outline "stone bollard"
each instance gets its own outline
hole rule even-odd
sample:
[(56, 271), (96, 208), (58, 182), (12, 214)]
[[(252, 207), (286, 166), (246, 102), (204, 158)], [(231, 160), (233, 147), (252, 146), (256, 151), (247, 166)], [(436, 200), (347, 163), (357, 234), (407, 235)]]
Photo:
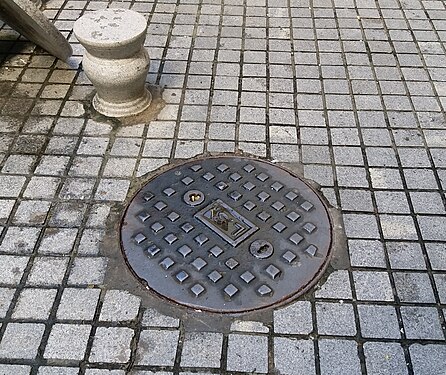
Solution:
[(86, 49), (82, 63), (85, 73), (95, 87), (97, 92), (93, 99), (93, 107), (100, 113), (109, 117), (126, 117), (138, 114), (143, 111), (150, 105), (152, 96), (145, 86), (145, 81), (149, 68), (150, 58), (143, 45), (146, 36), (147, 22), (143, 16), (135, 11), (120, 9), (106, 9), (85, 14), (76, 21), (73, 28), (75, 36)]

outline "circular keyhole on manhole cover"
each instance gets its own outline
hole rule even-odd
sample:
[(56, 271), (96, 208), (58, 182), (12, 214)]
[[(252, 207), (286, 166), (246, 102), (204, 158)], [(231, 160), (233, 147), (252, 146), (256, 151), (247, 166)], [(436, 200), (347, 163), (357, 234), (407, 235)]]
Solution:
[(297, 297), (309, 290), (325, 272), (331, 257), (333, 236), (331, 219), (326, 205), (317, 192), (305, 181), (289, 171), (278, 166), (258, 159), (227, 156), (191, 160), (171, 168), (154, 177), (137, 193), (128, 206), (121, 225), (121, 238), (122, 250), (129, 266), (136, 277), (153, 292), (178, 304), (202, 310), (220, 313), (240, 313), (271, 307)]
[(204, 195), (201, 191), (195, 190), (191, 190), (186, 193), (183, 198), (185, 202), (189, 205), (194, 206), (196, 206), (200, 204), (204, 201)]
[(272, 255), (274, 250), (272, 244), (267, 241), (261, 240), (257, 240), (253, 242), (252, 242), (250, 246), (250, 253), (256, 258), (260, 259), (264, 259), (268, 258)]

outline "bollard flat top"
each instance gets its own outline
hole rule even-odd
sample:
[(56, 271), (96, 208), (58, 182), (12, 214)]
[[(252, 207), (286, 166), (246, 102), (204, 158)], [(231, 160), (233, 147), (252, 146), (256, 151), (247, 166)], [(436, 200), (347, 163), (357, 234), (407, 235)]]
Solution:
[(123, 9), (105, 9), (87, 13), (78, 19), (74, 25), (74, 32), (77, 38), (80, 42), (91, 46), (106, 47), (112, 47), (131, 43), (140, 38), (146, 32), (147, 24), (147, 20), (140, 14), (134, 11)]

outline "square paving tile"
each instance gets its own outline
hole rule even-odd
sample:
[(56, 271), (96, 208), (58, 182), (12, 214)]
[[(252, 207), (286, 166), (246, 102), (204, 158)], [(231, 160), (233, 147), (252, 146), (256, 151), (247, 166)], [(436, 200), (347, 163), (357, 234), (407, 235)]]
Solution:
[(267, 336), (256, 336), (237, 334), (230, 334), (229, 337), (228, 348), (227, 365), (228, 371), (237, 371), (263, 373), (268, 373), (267, 351), (268, 353), (267, 344)]
[(0, 358), (15, 359), (35, 359), (45, 327), (43, 324), (25, 323), (10, 323), (6, 326), (6, 330), (0, 343)]
[(60, 359), (80, 361), (84, 358), (87, 342), (90, 335), (91, 326), (82, 324), (62, 324), (58, 323), (52, 327), (44, 353), (44, 358), (49, 359)]

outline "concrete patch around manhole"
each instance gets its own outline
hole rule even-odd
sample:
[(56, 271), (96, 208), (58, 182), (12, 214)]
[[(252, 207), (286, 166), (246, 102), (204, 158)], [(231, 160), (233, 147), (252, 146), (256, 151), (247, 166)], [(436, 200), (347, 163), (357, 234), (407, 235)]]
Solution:
[[(331, 269), (330, 261), (334, 260), (333, 268), (343, 268), (346, 257), (341, 250), (346, 248), (340, 216), (310, 184), (291, 171), (259, 159), (231, 155), (227, 156), (199, 158), (180, 164), (163, 168), (149, 177), (127, 207), (120, 229), (115, 222), (113, 228), (121, 231), (122, 252), (134, 276), (141, 282), (140, 287), (148, 289), (148, 295), (159, 297), (173, 307), (180, 307), (187, 315), (199, 311), (237, 315), (264, 312), (299, 297), (312, 288), (319, 278)], [(125, 263), (121, 260), (119, 268)]]

